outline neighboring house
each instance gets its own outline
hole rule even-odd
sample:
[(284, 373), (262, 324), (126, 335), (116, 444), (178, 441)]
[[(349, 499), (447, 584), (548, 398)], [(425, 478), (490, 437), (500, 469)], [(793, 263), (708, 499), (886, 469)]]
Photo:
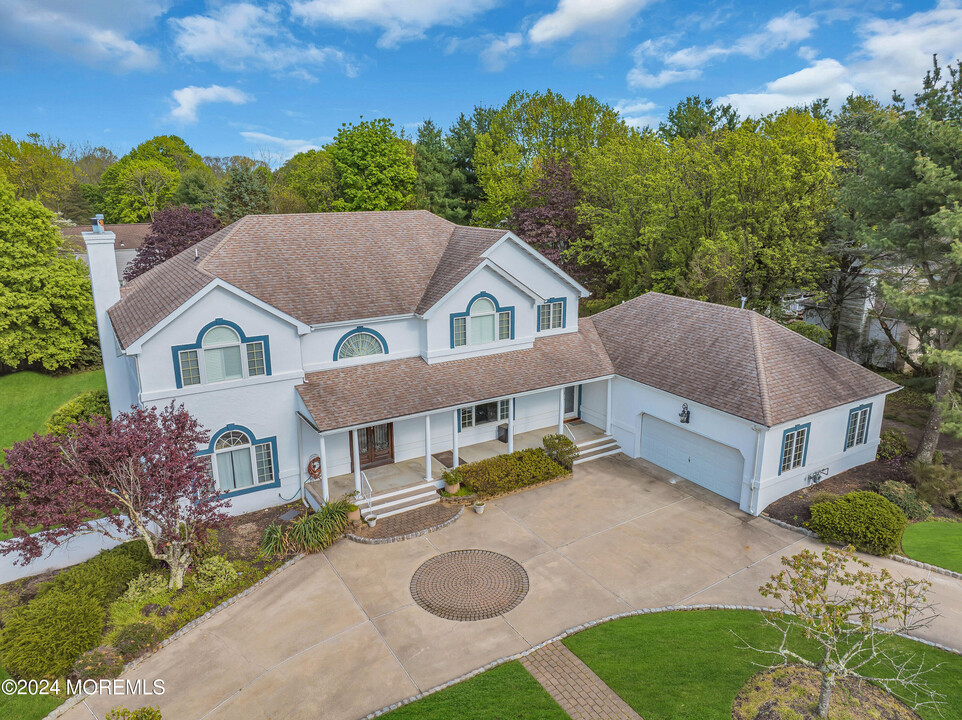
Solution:
[[(139, 249), (150, 230), (150, 223), (129, 223), (127, 224), (108, 224), (104, 226), (105, 232), (112, 232), (115, 236), (115, 247), (116, 269), (118, 277), (122, 282), (124, 270), (135, 258)], [(64, 242), (65, 249), (69, 250), (77, 259), (87, 262), (86, 250), (82, 235), (86, 230), (85, 226), (60, 227)]]
[(85, 233), (110, 399), (114, 414), (136, 404), (181, 403), (212, 432), (208, 447), (214, 483), (231, 494), (235, 513), (264, 507), (301, 496), (311, 502), (357, 489), (381, 517), (437, 500), (442, 465), (433, 457), (445, 454), (449, 467), (487, 447), (511, 451), (518, 439), (557, 431), (581, 437), (585, 460), (619, 451), (645, 458), (738, 503), (744, 511), (756, 514), (772, 501), (811, 482), (875, 459), (885, 394), (898, 386), (753, 312), (650, 293), (590, 318), (578, 318), (579, 301), (589, 292), (509, 231), (457, 226), (424, 211), (248, 216), (119, 288), (112, 233)]

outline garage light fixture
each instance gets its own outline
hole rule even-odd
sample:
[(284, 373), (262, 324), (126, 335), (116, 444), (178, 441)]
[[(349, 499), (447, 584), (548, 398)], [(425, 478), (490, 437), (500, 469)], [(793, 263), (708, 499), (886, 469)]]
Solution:
[(680, 422), (683, 424), (688, 424), (690, 421), (690, 412), (687, 403), (683, 403), (682, 410), (679, 414)]

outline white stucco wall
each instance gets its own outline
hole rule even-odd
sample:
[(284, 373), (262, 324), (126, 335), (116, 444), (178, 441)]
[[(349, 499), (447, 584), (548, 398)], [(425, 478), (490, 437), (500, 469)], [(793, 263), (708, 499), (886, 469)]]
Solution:
[[(421, 355), (421, 328), (423, 320), (413, 317), (402, 317), (359, 322), (328, 324), (315, 329), (309, 334), (302, 337), (301, 348), (304, 371), (310, 372), (372, 362), (377, 362)], [(380, 335), (387, 346), (387, 354), (351, 359), (334, 360), (334, 352), (341, 338), (361, 328), (373, 331)]]

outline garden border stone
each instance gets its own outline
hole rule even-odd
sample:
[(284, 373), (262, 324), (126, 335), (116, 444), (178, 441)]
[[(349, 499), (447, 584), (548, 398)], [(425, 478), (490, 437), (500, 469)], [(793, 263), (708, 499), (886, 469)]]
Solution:
[(464, 508), (463, 506), (455, 515), (439, 524), (401, 535), (384, 538), (369, 538), (345, 532), (344, 536), (348, 539), (361, 544), (368, 544), (373, 545), (393, 543), (416, 538), (439, 530), (444, 528), (458, 520), (463, 513)]

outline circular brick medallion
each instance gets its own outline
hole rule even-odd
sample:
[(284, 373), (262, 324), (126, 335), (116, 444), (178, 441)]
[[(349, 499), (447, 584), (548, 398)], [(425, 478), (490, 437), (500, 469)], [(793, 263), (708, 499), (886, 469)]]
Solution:
[(442, 554), (428, 560), (419, 567), (412, 577), (410, 588), (413, 599), (423, 608), (434, 615), (447, 619), (462, 621), (482, 620), (504, 614), (518, 605), (527, 593), (529, 585), (527, 573), (519, 563), (501, 554), (482, 550), (460, 550)]

